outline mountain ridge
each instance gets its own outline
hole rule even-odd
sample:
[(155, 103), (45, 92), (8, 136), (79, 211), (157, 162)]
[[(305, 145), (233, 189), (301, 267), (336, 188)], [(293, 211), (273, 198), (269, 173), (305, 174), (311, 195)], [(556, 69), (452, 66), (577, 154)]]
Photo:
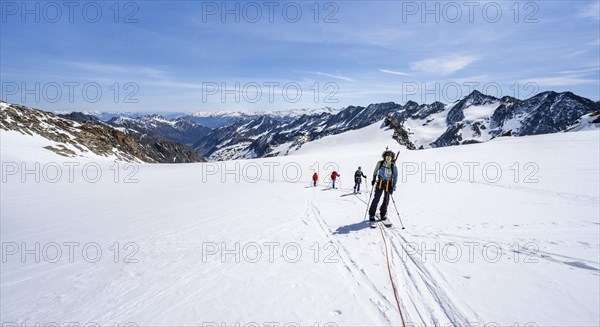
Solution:
[(100, 121), (96, 117), (80, 113), (75, 113), (60, 115), (24, 106), (12, 104), (0, 101), (0, 129), (7, 131), (15, 131), (24, 135), (39, 135), (55, 144), (45, 146), (44, 148), (64, 157), (74, 158), (79, 157), (97, 156), (130, 162), (161, 163), (199, 162), (206, 161), (190, 148), (184, 145), (163, 139), (159, 139), (145, 134), (131, 135), (108, 124)]

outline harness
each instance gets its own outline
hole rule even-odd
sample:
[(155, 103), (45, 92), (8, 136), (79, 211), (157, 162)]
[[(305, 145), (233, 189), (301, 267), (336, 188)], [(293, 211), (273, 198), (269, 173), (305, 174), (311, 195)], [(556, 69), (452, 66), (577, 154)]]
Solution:
[(392, 187), (394, 184), (394, 180), (393, 173), (395, 166), (395, 164), (392, 160), (390, 168), (392, 171), (392, 178), (389, 180), (384, 180), (380, 174), (379, 173), (380, 170), (383, 165), (384, 161), (379, 161), (379, 162), (377, 166), (378, 176), (377, 174), (378, 179), (379, 179), (377, 188), (382, 190), (383, 186), (383, 182), (385, 181), (385, 191), (389, 193), (390, 183), (391, 183)]

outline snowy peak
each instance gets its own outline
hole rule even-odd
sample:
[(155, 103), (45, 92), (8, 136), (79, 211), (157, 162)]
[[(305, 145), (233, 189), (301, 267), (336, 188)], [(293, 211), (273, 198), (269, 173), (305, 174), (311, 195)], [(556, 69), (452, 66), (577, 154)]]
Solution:
[(570, 92), (557, 93), (552, 91), (540, 93), (530, 98), (525, 100), (506, 103), (494, 113), (493, 118), (494, 126), (503, 132), (512, 131), (512, 134), (517, 136), (543, 134), (559, 132), (570, 126), (583, 115), (599, 110), (598, 103), (576, 95)]
[[(588, 99), (580, 97), (570, 92), (558, 93), (550, 91), (540, 93), (528, 99), (522, 100), (507, 96), (498, 99), (491, 96), (483, 95), (479, 92), (474, 92), (454, 105), (450, 110), (446, 119), (447, 127), (440, 137), (429, 144), (434, 147), (483, 142), (502, 135), (509, 135), (520, 136), (553, 133), (561, 131), (570, 126), (583, 115), (600, 109), (598, 104)], [(421, 143), (422, 146), (428, 146)], [(420, 132), (412, 130), (416, 133)]]
[(452, 126), (452, 125), (465, 119), (465, 110), (470, 107), (486, 106), (491, 105), (496, 105), (496, 107), (500, 105), (498, 99), (492, 96), (482, 94), (481, 92), (475, 90), (464, 98), (456, 103), (452, 108), (448, 114), (447, 118), (447, 122), (448, 126)]
[(342, 110), (328, 107), (323, 108), (311, 109), (274, 110), (276, 111), (250, 111), (246, 112), (238, 111), (223, 111), (201, 112), (192, 112), (181, 117), (183, 117), (200, 124), (212, 128), (217, 128), (232, 124), (241, 121), (255, 119), (265, 116), (284, 122), (289, 122), (298, 119), (303, 116), (317, 116), (325, 114), (336, 114)]
[(155, 114), (143, 116), (139, 118), (121, 117), (117, 117), (110, 119), (107, 123), (113, 126), (130, 130), (140, 133), (149, 135), (160, 139), (160, 138), (183, 144), (191, 145), (201, 138), (207, 135), (211, 130), (210, 128), (203, 126), (185, 118), (181, 117), (174, 120), (170, 120), (161, 115)]
[(410, 112), (410, 117), (414, 119), (424, 119), (430, 116), (441, 112), (445, 110), (446, 105), (437, 101), (431, 104), (425, 104), (419, 105), (413, 110), (406, 108), (407, 112)]

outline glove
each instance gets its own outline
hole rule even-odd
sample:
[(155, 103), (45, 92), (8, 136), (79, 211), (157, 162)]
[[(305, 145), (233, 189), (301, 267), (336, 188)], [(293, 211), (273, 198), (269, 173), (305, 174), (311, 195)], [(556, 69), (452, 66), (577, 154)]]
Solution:
[(372, 186), (374, 186), (376, 182), (375, 180), (372, 180), (371, 183)]

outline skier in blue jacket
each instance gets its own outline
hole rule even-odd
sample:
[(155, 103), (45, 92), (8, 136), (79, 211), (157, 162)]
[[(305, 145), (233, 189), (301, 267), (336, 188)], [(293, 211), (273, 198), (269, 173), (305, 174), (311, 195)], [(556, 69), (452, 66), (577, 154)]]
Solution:
[(393, 151), (387, 150), (383, 154), (383, 159), (377, 163), (373, 174), (373, 179), (371, 183), (375, 189), (375, 193), (369, 211), (369, 218), (371, 227), (375, 229), (375, 215), (381, 195), (384, 194), (384, 199), (380, 209), (380, 214), (381, 220), (387, 227), (391, 226), (391, 222), (387, 218), (387, 209), (390, 199), (391, 194), (395, 191), (398, 174), (395, 164), (395, 156)]

